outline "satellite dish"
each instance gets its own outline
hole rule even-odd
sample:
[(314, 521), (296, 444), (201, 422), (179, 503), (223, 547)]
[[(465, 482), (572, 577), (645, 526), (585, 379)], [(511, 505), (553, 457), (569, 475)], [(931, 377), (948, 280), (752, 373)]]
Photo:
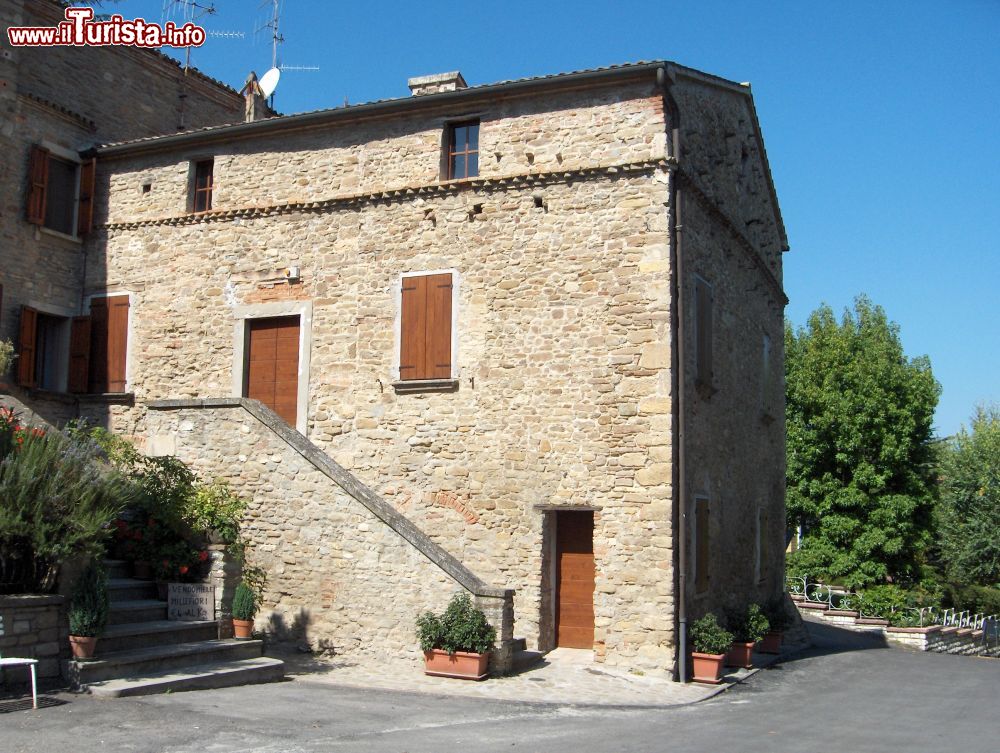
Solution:
[(263, 75), (259, 81), (259, 86), (264, 97), (270, 97), (275, 90), (280, 78), (280, 70), (277, 68), (272, 68)]

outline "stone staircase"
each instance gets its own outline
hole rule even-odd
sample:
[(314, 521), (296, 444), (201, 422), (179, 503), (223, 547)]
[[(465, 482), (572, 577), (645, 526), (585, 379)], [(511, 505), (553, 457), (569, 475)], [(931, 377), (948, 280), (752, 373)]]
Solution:
[(218, 623), (214, 621), (179, 622), (167, 620), (167, 602), (158, 599), (155, 582), (130, 578), (128, 564), (120, 561), (106, 561), (111, 608), (108, 624), (98, 642), (94, 660), (68, 662), (67, 674), (74, 686), (97, 696), (116, 697), (221, 687), (276, 681), (284, 678), (284, 662), (263, 656), (262, 640), (219, 639)]

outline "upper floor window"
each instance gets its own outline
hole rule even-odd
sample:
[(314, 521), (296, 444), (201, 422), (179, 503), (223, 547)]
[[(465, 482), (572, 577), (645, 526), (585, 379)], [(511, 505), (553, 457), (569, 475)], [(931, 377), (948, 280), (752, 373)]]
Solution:
[(207, 159), (195, 162), (194, 169), (192, 200), (192, 211), (197, 212), (204, 212), (212, 209), (212, 196), (214, 184), (213, 172), (214, 168), (214, 159)]
[(479, 120), (450, 124), (449, 129), (448, 152), (448, 179), (459, 179), (475, 177), (479, 175)]
[(448, 273), (407, 276), (402, 277), (401, 295), (399, 378), (401, 381), (414, 380), (452, 379), (452, 347), (453, 275)]
[(93, 199), (96, 174), (96, 161), (92, 159), (82, 163), (68, 154), (55, 154), (51, 149), (35, 144), (31, 149), (29, 162), (26, 204), (26, 219), (31, 223), (70, 236), (85, 235), (92, 229)]

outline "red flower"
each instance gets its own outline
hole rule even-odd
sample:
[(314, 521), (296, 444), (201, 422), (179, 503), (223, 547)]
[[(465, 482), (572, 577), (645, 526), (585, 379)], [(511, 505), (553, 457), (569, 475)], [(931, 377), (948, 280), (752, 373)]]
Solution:
[(208, 552), (203, 550), (199, 554), (199, 559), (202, 563), (203, 562), (207, 561), (209, 557), (209, 553)]
[(184, 565), (180, 565), (178, 569), (179, 573), (183, 575), (187, 574), (189, 570), (188, 566)]
[(169, 560), (167, 559), (163, 559), (162, 561), (162, 565), (165, 569), (169, 568), (170, 564)]

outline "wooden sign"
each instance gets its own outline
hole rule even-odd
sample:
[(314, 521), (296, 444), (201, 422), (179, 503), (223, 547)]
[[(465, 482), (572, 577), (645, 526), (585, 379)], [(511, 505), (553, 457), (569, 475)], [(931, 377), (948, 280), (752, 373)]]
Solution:
[(168, 593), (168, 620), (186, 621), (215, 620), (215, 587), (211, 585), (183, 583), (170, 583)]

